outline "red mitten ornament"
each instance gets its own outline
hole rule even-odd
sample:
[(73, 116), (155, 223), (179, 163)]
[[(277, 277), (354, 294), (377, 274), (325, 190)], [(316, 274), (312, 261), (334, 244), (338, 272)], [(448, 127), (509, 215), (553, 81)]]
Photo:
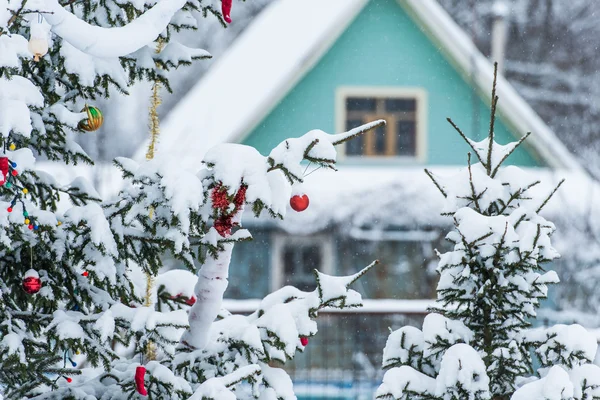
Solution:
[(224, 20), (228, 23), (231, 23), (232, 21), (230, 14), (232, 6), (232, 0), (222, 0), (222, 12)]
[(302, 195), (294, 195), (290, 200), (290, 205), (293, 210), (297, 212), (301, 212), (307, 209), (309, 205), (309, 200), (308, 195), (304, 194)]
[(138, 393), (144, 396), (148, 395), (147, 391), (145, 387), (145, 378), (146, 368), (143, 366), (138, 366), (136, 369), (135, 377), (135, 381), (136, 389)]
[(0, 157), (0, 185), (4, 185), (6, 183), (9, 172), (9, 161), (7, 157)]
[(29, 294), (35, 294), (39, 292), (42, 286), (41, 280), (36, 270), (30, 269), (25, 274), (23, 278), (22, 285), (25, 292)]
[(193, 296), (191, 296), (186, 302), (187, 305), (192, 306), (195, 304), (196, 300), (197, 299)]

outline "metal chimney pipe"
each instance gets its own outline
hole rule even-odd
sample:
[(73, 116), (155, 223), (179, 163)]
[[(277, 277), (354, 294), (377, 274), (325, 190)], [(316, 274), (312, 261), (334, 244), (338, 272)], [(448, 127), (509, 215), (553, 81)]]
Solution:
[(491, 62), (498, 62), (498, 74), (503, 74), (503, 68), (504, 64), (506, 43), (507, 41), (508, 15), (510, 10), (507, 4), (504, 0), (496, 0), (492, 7), (492, 15), (493, 19), (492, 26), (491, 51)]

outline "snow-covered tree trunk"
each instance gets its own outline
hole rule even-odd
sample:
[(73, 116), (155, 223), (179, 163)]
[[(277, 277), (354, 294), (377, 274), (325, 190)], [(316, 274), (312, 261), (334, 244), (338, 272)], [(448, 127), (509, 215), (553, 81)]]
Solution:
[(190, 309), (188, 313), (189, 327), (182, 336), (181, 343), (193, 349), (203, 349), (206, 345), (208, 341), (210, 329), (213, 322), (221, 309), (223, 296), (228, 285), (229, 266), (234, 245), (234, 243), (225, 243), (223, 252), (222, 250), (215, 259), (210, 258), (200, 269), (198, 275), (198, 281), (194, 290), (196, 301)]
[[(206, 345), (208, 341), (211, 327), (221, 309), (223, 297), (228, 285), (229, 268), (235, 243), (233, 242), (226, 242), (215, 258), (209, 257), (198, 272), (198, 280), (195, 286), (194, 291), (196, 301), (188, 311), (189, 327), (182, 336), (181, 341), (182, 344), (192, 349), (203, 349)], [(238, 210), (232, 217), (232, 223), (240, 224), (244, 209), (243, 203)], [(224, 232), (223, 237), (228, 238), (231, 233)]]

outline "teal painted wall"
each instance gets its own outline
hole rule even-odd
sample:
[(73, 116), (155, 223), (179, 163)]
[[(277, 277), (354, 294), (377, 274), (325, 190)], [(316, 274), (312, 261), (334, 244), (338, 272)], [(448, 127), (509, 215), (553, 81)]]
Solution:
[[(470, 138), (479, 139), (488, 133), (489, 109), (479, 97), (474, 100), (471, 88), (437, 48), (412, 20), (395, 0), (372, 0), (368, 4), (321, 59), (253, 130), (243, 141), (265, 154), (286, 138), (299, 136), (312, 129), (321, 129), (330, 133), (335, 133), (335, 99), (336, 89), (341, 86), (377, 86), (420, 87), (427, 91), (427, 153), (425, 164), (465, 165), (468, 148), (448, 123), (445, 117), (451, 117)], [(522, 147), (507, 159), (509, 163), (525, 166), (540, 166), (539, 162)], [(499, 120), (496, 126), (497, 141), (502, 144), (515, 140), (516, 136)], [(478, 104), (478, 111), (473, 113), (474, 104)], [(474, 133), (474, 124), (479, 126), (478, 132)]]

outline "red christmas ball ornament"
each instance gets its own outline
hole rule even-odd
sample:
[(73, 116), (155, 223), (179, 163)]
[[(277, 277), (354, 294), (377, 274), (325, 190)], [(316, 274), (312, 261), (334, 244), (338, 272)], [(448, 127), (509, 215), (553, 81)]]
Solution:
[(228, 23), (231, 23), (232, 21), (230, 14), (232, 6), (232, 0), (222, 0), (222, 12), (224, 20)]
[(145, 387), (145, 378), (146, 368), (143, 366), (139, 366), (136, 368), (135, 377), (135, 381), (136, 389), (138, 393), (144, 396), (145, 396), (149, 395)]
[(307, 209), (309, 205), (309, 200), (308, 195), (304, 194), (302, 195), (294, 195), (290, 200), (290, 205), (293, 210), (297, 212), (301, 212)]
[(71, 383), (72, 382), (72, 378), (68, 377), (65, 378), (68, 383)]
[(15, 170), (13, 169), (11, 173), (12, 173), (13, 176), (17, 176), (18, 174), (17, 170)]
[(88, 271), (84, 271), (82, 274), (82, 276), (86, 277), (90, 274), (89, 273)]
[(25, 273), (22, 283), (23, 288), (26, 293), (31, 294), (35, 294), (39, 292), (42, 286), (42, 284), (38, 274), (35, 270), (31, 269)]
[(309, 341), (307, 337), (301, 337), (300, 339), (302, 346), (306, 347), (307, 346)]
[(10, 214), (13, 210), (13, 208), (12, 207), (8, 207), (7, 210)]

